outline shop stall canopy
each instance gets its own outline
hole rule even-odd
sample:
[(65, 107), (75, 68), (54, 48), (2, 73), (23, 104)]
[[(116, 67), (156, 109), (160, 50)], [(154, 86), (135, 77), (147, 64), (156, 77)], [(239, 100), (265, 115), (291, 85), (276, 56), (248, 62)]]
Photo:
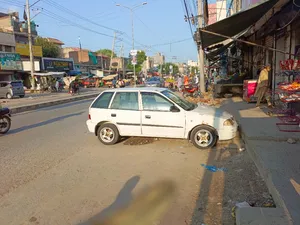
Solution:
[(116, 74), (114, 75), (109, 75), (103, 78), (102, 80), (106, 81), (111, 80), (112, 80), (119, 75)]
[(47, 76), (58, 77), (62, 77), (67, 73), (63, 72), (48, 72), (44, 73), (34, 73), (35, 76)]
[(227, 38), (219, 36), (212, 34), (206, 33), (205, 30), (210, 31), (215, 33), (232, 37), (240, 33), (248, 28), (255, 23), (275, 5), (279, 0), (269, 0), (264, 2), (246, 10), (241, 11), (229, 17), (215, 23), (204, 28), (204, 32), (202, 29), (199, 30), (201, 35), (201, 42), (202, 48), (206, 48), (212, 45), (223, 41), (227, 39)]

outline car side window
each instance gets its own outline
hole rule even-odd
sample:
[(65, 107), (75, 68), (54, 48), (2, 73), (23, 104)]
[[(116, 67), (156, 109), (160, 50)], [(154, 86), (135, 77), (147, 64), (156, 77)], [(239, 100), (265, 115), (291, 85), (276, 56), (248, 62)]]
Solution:
[(92, 104), (91, 108), (98, 108), (107, 109), (109, 105), (111, 99), (114, 93), (115, 92), (106, 92), (104, 93), (98, 97), (98, 99)]
[(111, 109), (130, 110), (139, 110), (138, 97), (138, 93), (136, 92), (117, 92), (115, 96), (111, 105)]
[(170, 111), (171, 106), (173, 106), (175, 105), (162, 96), (156, 93), (147, 92), (143, 92), (141, 93), (142, 97), (142, 100), (143, 110), (148, 111)]

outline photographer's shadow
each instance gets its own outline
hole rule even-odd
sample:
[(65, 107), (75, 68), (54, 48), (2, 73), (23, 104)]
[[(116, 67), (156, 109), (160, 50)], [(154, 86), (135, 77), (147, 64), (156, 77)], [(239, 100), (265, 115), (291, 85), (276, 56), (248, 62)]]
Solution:
[(127, 207), (131, 202), (133, 198), (132, 193), (132, 192), (138, 183), (140, 179), (140, 176), (134, 176), (128, 180), (120, 191), (115, 200), (112, 204), (90, 219), (84, 222), (79, 224), (80, 225), (91, 225), (96, 223), (96, 224), (102, 221), (109, 216), (118, 210)]

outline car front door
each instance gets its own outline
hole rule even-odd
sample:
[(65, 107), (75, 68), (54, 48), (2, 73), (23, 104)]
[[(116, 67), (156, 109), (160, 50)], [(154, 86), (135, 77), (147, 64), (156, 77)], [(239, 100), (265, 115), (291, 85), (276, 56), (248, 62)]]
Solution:
[(119, 132), (121, 136), (140, 136), (141, 134), (141, 112), (139, 107), (138, 92), (136, 91), (132, 92), (128, 91), (130, 92), (116, 92), (116, 93), (110, 107), (110, 121), (111, 121), (118, 126)]
[(170, 101), (166, 98), (160, 94), (152, 92), (141, 92), (142, 102), (142, 136), (157, 137), (182, 138), (184, 138), (185, 126), (185, 114), (184, 110), (178, 108)]

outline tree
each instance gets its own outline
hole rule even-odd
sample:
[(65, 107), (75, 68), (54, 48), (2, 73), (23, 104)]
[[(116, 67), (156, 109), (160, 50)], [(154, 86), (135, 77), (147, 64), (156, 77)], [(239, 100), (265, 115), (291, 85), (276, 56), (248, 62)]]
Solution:
[[(172, 72), (172, 75), (173, 74), (177, 74), (179, 71), (179, 69), (177, 65), (173, 63), (167, 62), (169, 63), (164, 63), (166, 64), (162, 65), (162, 73), (166, 74), (170, 74)], [(172, 66), (172, 70), (171, 72), (170, 67), (171, 66)]]
[[(146, 53), (143, 51), (138, 51), (136, 58), (137, 58), (137, 63), (135, 67), (136, 71), (136, 73), (138, 73), (142, 70), (142, 66), (144, 62), (147, 58)], [(133, 65), (131, 64), (131, 60), (130, 63), (128, 65), (128, 69), (133, 70)]]
[(199, 68), (197, 67), (192, 66), (190, 69), (190, 73), (193, 75), (197, 74), (199, 70)]
[(59, 57), (61, 53), (60, 48), (56, 45), (48, 41), (48, 39), (40, 37), (37, 37), (35, 40), (35, 45), (43, 47), (42, 48), (43, 56), (46, 57), (57, 58)]
[(108, 49), (101, 49), (95, 52), (103, 55), (104, 55), (108, 57), (111, 57), (112, 53), (114, 58), (115, 56), (116, 58), (116, 54), (113, 52), (111, 51), (113, 50)]

